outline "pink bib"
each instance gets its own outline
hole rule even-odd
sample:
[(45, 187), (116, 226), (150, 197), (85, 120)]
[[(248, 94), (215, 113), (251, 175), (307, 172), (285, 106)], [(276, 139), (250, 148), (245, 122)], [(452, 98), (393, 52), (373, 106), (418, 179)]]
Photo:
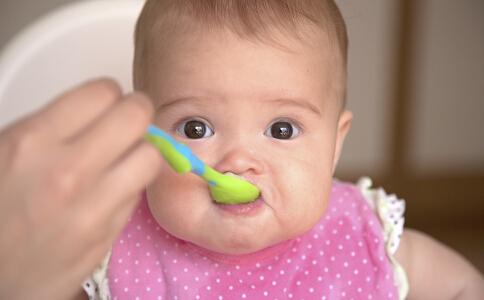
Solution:
[(249, 255), (239, 256), (227, 256), (211, 252), (174, 237), (159, 227), (149, 211), (145, 196), (130, 221), (113, 247), (108, 269), (109, 286), (113, 299), (306, 299), (398, 299), (391, 265), (386, 255), (381, 226), (377, 217), (368, 205), (359, 190), (353, 185), (334, 181), (327, 211), (321, 220), (312, 230), (297, 238)]

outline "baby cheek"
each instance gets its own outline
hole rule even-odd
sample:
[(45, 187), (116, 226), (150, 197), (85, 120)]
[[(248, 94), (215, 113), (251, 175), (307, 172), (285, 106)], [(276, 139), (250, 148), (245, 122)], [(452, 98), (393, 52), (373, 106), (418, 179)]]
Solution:
[(287, 188), (287, 193), (285, 206), (284, 210), (286, 211), (289, 223), (300, 231), (305, 231), (310, 229), (314, 224), (320, 220), (326, 209), (328, 200), (329, 192), (331, 188), (332, 177), (330, 172), (326, 172), (314, 167), (310, 167), (305, 169), (300, 167), (299, 172), (294, 172), (289, 179), (293, 182)]

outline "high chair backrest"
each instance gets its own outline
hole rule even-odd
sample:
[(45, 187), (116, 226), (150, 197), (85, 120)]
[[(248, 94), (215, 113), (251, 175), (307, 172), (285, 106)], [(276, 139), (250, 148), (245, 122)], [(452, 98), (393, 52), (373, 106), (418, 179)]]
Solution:
[(136, 20), (143, 6), (144, 0), (91, 0), (77, 2), (54, 11), (28, 27), (9, 43), (0, 54), (0, 129), (20, 117), (41, 107), (63, 91), (93, 77), (112, 77), (119, 81), (125, 91), (132, 90), (132, 75), (133, 37)]

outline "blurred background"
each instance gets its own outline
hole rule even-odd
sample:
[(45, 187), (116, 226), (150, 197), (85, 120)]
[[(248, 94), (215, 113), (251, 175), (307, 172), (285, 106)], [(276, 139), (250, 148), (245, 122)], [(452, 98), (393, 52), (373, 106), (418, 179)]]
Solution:
[[(336, 177), (353, 182), (363, 175), (371, 176), (375, 186), (384, 187), (387, 192), (394, 193), (407, 201), (406, 225), (423, 231), (458, 250), (484, 273), (484, 1), (480, 0), (337, 0), (348, 25), (350, 46), (348, 106), (355, 116), (351, 132), (347, 140)], [(49, 11), (65, 4), (83, 0), (0, 0), (0, 50), (24, 27)]]

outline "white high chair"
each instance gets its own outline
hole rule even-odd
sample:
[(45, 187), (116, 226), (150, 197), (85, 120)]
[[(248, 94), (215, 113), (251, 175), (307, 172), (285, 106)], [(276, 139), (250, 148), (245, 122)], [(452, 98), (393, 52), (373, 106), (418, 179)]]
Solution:
[(62, 7), (47, 15), (24, 30), (0, 52), (0, 129), (22, 116), (39, 108), (67, 89), (92, 78), (107, 76), (117, 79), (125, 91), (132, 90), (132, 66), (134, 25), (143, 5), (144, 0), (93, 0), (79, 2)]

